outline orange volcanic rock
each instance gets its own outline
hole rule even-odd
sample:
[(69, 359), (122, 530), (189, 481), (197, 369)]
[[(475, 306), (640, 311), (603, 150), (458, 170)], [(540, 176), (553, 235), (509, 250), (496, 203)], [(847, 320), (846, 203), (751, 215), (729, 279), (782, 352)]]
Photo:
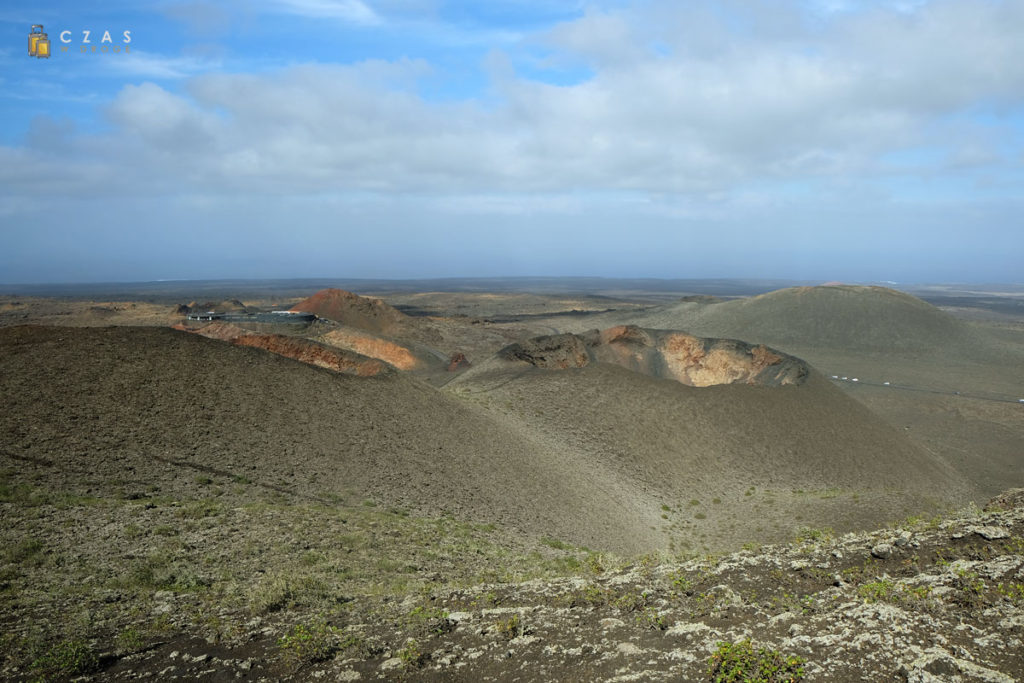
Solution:
[(298, 361), (339, 372), (361, 376), (373, 376), (393, 370), (389, 364), (379, 359), (344, 349), (326, 346), (301, 337), (292, 337), (274, 334), (259, 334), (228, 323), (216, 321), (199, 328), (193, 328), (181, 323), (172, 326), (173, 329), (184, 331), (240, 346), (260, 348)]
[(408, 320), (406, 315), (379, 299), (360, 296), (340, 289), (324, 289), (293, 306), (291, 310), (313, 313), (321, 317), (349, 326), (363, 329), (378, 333), (385, 333), (401, 329)]
[(762, 345), (756, 346), (737, 340), (703, 338), (675, 331), (645, 329), (634, 326), (617, 326), (601, 331), (596, 330), (580, 335), (566, 334), (540, 337), (506, 347), (499, 353), (505, 360), (524, 362), (541, 368), (562, 369), (573, 367), (583, 367), (592, 362), (615, 364), (643, 374), (677, 381), (687, 385), (700, 387), (724, 384), (746, 383), (774, 386), (804, 383), (809, 373), (809, 367), (801, 360), (773, 350)]
[(378, 375), (391, 371), (390, 366), (382, 361), (342, 349), (332, 348), (303, 338), (272, 334), (271, 335), (253, 334), (235, 338), (230, 342), (235, 345), (259, 348), (305, 363), (328, 369), (337, 372), (365, 377)]
[(320, 339), (329, 345), (356, 352), (364, 356), (379, 359), (401, 370), (416, 370), (425, 364), (408, 348), (397, 343), (369, 335), (347, 330), (334, 330), (323, 335)]
[(760, 384), (788, 384), (801, 383), (806, 376), (806, 368), (794, 363), (783, 364), (783, 356), (763, 346), (750, 347), (750, 345), (732, 340), (708, 340), (681, 333), (673, 333), (665, 336), (658, 348), (668, 370), (667, 374), (682, 383), (694, 386), (706, 386), (737, 383)]

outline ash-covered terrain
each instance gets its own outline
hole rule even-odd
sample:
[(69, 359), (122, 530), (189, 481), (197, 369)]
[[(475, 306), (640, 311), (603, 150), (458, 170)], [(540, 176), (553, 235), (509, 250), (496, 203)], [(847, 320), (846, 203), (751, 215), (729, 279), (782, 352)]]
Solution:
[(906, 293), (875, 287), (795, 287), (754, 296), (612, 290), (558, 293), (374, 291), (369, 297), (331, 288), (303, 295), (229, 291), (163, 298), (0, 298), (0, 504), (3, 514), (1, 675), (9, 679), (308, 680), (707, 680), (769, 662), (778, 680), (1013, 680), (1021, 675), (1024, 530), (1018, 493), (981, 508), (1003, 490), (1024, 485), (1024, 333), (1000, 306), (998, 321), (958, 295), (949, 312)]

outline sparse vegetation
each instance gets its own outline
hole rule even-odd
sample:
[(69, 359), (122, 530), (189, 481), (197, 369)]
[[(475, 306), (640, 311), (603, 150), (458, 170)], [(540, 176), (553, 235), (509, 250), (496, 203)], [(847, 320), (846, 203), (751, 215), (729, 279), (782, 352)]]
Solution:
[(971, 608), (981, 607), (984, 602), (986, 585), (976, 572), (963, 569), (958, 569), (952, 582), (954, 590), (954, 600), (961, 604)]
[(30, 669), (34, 674), (45, 680), (75, 676), (92, 673), (98, 669), (99, 659), (95, 651), (91, 645), (83, 640), (64, 640), (51, 646), (40, 656), (31, 662)]
[(305, 664), (323, 661), (329, 658), (340, 649), (338, 631), (322, 620), (309, 625), (301, 623), (296, 625), (285, 635), (279, 639), (278, 644), (283, 658), (294, 664)]
[(510, 640), (523, 635), (527, 632), (520, 613), (513, 613), (510, 617), (496, 622), (495, 627), (498, 633), (506, 639)]
[(666, 630), (668, 627), (667, 619), (653, 607), (646, 607), (633, 618), (637, 624), (645, 628), (662, 631)]
[(997, 592), (1015, 606), (1024, 606), (1024, 583), (1016, 582), (1007, 584), (999, 583), (997, 587)]
[(890, 580), (884, 579), (882, 580), (866, 583), (858, 587), (858, 594), (867, 602), (876, 602), (888, 600), (892, 595), (895, 589), (895, 584)]
[(749, 639), (734, 643), (720, 642), (710, 659), (707, 671), (714, 683), (793, 683), (804, 678), (804, 665), (807, 661), (797, 656), (784, 656), (777, 651), (764, 647), (755, 648)]
[(423, 651), (418, 641), (410, 638), (406, 642), (403, 648), (398, 651), (396, 655), (404, 667), (410, 669), (414, 669), (421, 668), (428, 661), (428, 656)]
[[(557, 505), (537, 512), (544, 525), (516, 517), (523, 492), (512, 479), (500, 496), (458, 497), (449, 481), (478, 460), (513, 465), (519, 456), (542, 457), (542, 451), (507, 444), (518, 431), (502, 429), (503, 410), (556, 443), (572, 425), (571, 458), (606, 449), (617, 457), (644, 457), (618, 440), (622, 425), (646, 435), (646, 415), (677, 394), (713, 401), (716, 393), (652, 384), (633, 414), (604, 424), (593, 419), (620, 402), (614, 383), (596, 384), (592, 400), (560, 403), (575, 373), (537, 373), (546, 389), (535, 394), (528, 380), (435, 390), (427, 383), (399, 374), (374, 384), (389, 391), (359, 393), (372, 383), (322, 372), (272, 375), (286, 398), (314, 389), (317, 401), (268, 413), (245, 404), (249, 393), (231, 389), (233, 376), (275, 368), (254, 354), (250, 365), (206, 363), (212, 378), (183, 367), (189, 401), (176, 401), (169, 391), (143, 396), (155, 422), (173, 423), (177, 441), (169, 446), (157, 430), (125, 420), (114, 403), (65, 402), (49, 424), (28, 413), (47, 403), (21, 400), (24, 386), (4, 393), (19, 409), (3, 415), (6, 441), (0, 457), (0, 501), (4, 514), (0, 606), (9, 627), (0, 636), (0, 678), (65, 680), (109, 668), (120, 676), (156, 679), (172, 664), (180, 680), (213, 668), (226, 679), (246, 665), (252, 680), (330, 680), (359, 672), (395, 678), (594, 678), (670, 672), (682, 680), (800, 680), (804, 661), (773, 650), (784, 638), (836, 681), (876, 672), (857, 669), (867, 660), (886, 676), (916, 660), (906, 653), (936, 649), (1000, 673), (1015, 674), (1024, 664), (1001, 620), (1020, 618), (1024, 589), (1006, 555), (1024, 555), (1023, 521), (1013, 510), (966, 523), (920, 514), (874, 534), (834, 532), (868, 527), (881, 513), (892, 519), (929, 506), (895, 491), (820, 488), (819, 478), (773, 472), (771, 481), (741, 471), (719, 480), (718, 445), (689, 441), (702, 483), (651, 480), (630, 511), (643, 523), (622, 527), (600, 497), (579, 496), (584, 513), (566, 521)], [(669, 476), (678, 433), (667, 428), (653, 438)], [(1, 355), (0, 384), (10, 390), (23, 344)], [(450, 423), (467, 432), (467, 450), (448, 453), (442, 443)], [(883, 617), (893, 624), (883, 645), (859, 637)], [(241, 429), (225, 428), (216, 405), (225, 390)], [(495, 432), (478, 439), (467, 422), (488, 410)], [(368, 436), (393, 428), (386, 451), (368, 448)], [(786, 416), (766, 407), (773, 429), (789, 429)], [(123, 364), (127, 382), (154, 363)], [(117, 348), (117, 330), (94, 333), (103, 345)], [(70, 373), (76, 367), (55, 342), (46, 342)], [(765, 452), (799, 461), (802, 445), (789, 454), (776, 445)], [(95, 440), (76, 432), (71, 417), (100, 434)], [(506, 342), (517, 322), (486, 333)], [(405, 430), (410, 404), (427, 415)], [(108, 411), (134, 430), (109, 429)], [(623, 558), (602, 551), (616, 543), (631, 550)], [(892, 547), (882, 560), (869, 554), (881, 542)], [(281, 434), (271, 448), (261, 444), (268, 429)], [(730, 642), (746, 632), (770, 642)], [(369, 477), (357, 471), (363, 460), (377, 470)], [(374, 405), (374, 413), (352, 410), (361, 401)], [(841, 645), (856, 641), (861, 649), (855, 657)], [(461, 392), (473, 396), (471, 405), (451, 398)], [(700, 402), (687, 404), (703, 422)], [(746, 553), (729, 555), (743, 540)]]
[(817, 528), (803, 527), (797, 534), (794, 540), (799, 543), (804, 542), (813, 542), (815, 543), (827, 541), (835, 537), (835, 531), (830, 527)]
[(543, 537), (540, 542), (544, 545), (557, 550), (571, 550), (572, 546), (555, 538), (547, 537)]

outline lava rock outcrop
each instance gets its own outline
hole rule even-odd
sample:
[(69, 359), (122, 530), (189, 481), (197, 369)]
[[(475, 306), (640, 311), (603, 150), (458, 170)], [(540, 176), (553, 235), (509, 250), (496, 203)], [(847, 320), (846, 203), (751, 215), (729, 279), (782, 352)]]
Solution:
[(634, 326), (617, 326), (602, 331), (594, 330), (578, 335), (569, 333), (539, 337), (505, 347), (498, 355), (506, 361), (525, 363), (539, 368), (552, 369), (580, 368), (596, 362), (618, 365), (646, 375), (674, 380), (686, 385), (700, 387), (725, 384), (753, 384), (771, 386), (803, 384), (809, 374), (810, 368), (804, 361), (761, 345), (753, 345), (739, 340), (704, 338), (677, 331), (646, 329)]

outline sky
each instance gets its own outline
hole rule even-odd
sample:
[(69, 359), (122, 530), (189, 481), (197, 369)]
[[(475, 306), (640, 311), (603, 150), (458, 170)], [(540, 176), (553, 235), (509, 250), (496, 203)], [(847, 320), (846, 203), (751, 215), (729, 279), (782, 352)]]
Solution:
[[(444, 0), (253, 0), (84, 3), (61, 1), (0, 7), (0, 283), (100, 282), (230, 278), (403, 278), (503, 276), (715, 277), (914, 282), (1024, 282), (1024, 0), (660, 0), (448, 2)], [(41, 23), (51, 42), (50, 59), (28, 57), (28, 33)]]

